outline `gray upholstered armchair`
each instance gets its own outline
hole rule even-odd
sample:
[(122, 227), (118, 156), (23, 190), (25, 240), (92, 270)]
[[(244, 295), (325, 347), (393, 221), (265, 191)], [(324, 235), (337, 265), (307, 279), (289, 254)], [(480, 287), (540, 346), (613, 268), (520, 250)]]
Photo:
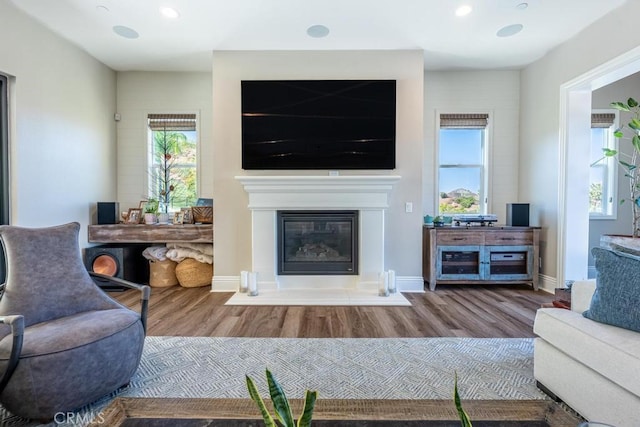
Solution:
[(96, 400), (128, 383), (138, 366), (144, 344), (149, 287), (111, 278), (119, 284), (141, 290), (142, 305), (140, 314), (117, 303), (96, 286), (83, 264), (78, 241), (79, 223), (43, 228), (27, 228), (12, 226), (0, 226), (0, 239), (3, 245), (7, 267), (7, 276), (0, 304), (0, 353), (0, 403), (13, 414), (27, 418), (49, 420), (58, 412), (70, 411)]

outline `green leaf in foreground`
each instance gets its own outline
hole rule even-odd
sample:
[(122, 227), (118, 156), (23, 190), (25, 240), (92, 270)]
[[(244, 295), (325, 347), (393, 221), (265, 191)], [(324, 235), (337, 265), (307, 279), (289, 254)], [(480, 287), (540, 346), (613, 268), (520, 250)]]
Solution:
[(458, 391), (457, 382), (457, 372), (455, 372), (454, 381), (454, 399), (455, 405), (459, 415), (461, 423), (461, 427), (472, 427), (471, 421), (468, 415), (464, 410), (462, 406)]
[(266, 375), (270, 394), (278, 420), (285, 426), (293, 426), (294, 422), (292, 412), (287, 398), (282, 388), (271, 372), (267, 368)]
[(277, 427), (275, 421), (269, 413), (263, 400), (261, 397), (253, 380), (247, 375), (246, 378), (246, 382), (250, 397), (257, 405), (260, 411), (264, 421), (266, 427)]
[(295, 424), (289, 402), (283, 390), (273, 374), (267, 369), (266, 374), (269, 391), (278, 422), (276, 422), (269, 412), (257, 389), (256, 385), (250, 377), (246, 375), (246, 382), (250, 397), (257, 405), (261, 413), (266, 427), (277, 427), (281, 425), (285, 427), (307, 427), (311, 426), (312, 417), (315, 404), (317, 397), (317, 391), (312, 391), (306, 390), (303, 410), (301, 416)]

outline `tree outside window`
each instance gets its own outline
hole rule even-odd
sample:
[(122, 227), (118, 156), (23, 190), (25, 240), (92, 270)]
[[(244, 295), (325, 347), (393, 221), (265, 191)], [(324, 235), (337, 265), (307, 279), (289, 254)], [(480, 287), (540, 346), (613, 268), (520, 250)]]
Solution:
[(176, 212), (181, 208), (195, 205), (197, 197), (197, 142), (196, 119), (195, 114), (150, 114), (148, 117), (150, 137), (149, 198), (158, 200), (161, 212)]

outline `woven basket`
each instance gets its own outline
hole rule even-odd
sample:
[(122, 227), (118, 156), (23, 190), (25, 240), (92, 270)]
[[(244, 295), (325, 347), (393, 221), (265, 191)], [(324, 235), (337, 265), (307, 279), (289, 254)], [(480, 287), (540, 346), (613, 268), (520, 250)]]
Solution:
[(150, 260), (149, 263), (150, 272), (149, 281), (149, 286), (154, 287), (168, 287), (178, 285), (178, 280), (176, 276), (176, 269), (177, 263), (171, 260), (155, 261)]
[(193, 206), (192, 209), (193, 219), (195, 223), (201, 223), (206, 224), (213, 223), (213, 206)]
[(211, 285), (213, 274), (213, 264), (202, 263), (192, 258), (186, 258), (178, 264), (175, 270), (176, 276), (180, 285), (184, 287), (201, 287)]

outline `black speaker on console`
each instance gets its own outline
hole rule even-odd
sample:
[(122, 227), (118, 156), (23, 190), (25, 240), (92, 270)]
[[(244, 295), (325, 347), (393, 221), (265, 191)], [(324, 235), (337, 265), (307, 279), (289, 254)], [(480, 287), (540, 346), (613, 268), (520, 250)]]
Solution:
[[(147, 245), (101, 245), (92, 247), (85, 248), (84, 263), (87, 270), (113, 277), (119, 278), (137, 283), (148, 283), (148, 261), (143, 257), (142, 253)], [(114, 285), (110, 282), (94, 278), (97, 285), (106, 291), (121, 291), (127, 289), (120, 286)]]
[(507, 215), (506, 225), (511, 226), (522, 226), (529, 227), (529, 203), (508, 203), (507, 206), (506, 217)]
[(97, 224), (118, 224), (120, 216), (119, 209), (119, 202), (97, 202)]

